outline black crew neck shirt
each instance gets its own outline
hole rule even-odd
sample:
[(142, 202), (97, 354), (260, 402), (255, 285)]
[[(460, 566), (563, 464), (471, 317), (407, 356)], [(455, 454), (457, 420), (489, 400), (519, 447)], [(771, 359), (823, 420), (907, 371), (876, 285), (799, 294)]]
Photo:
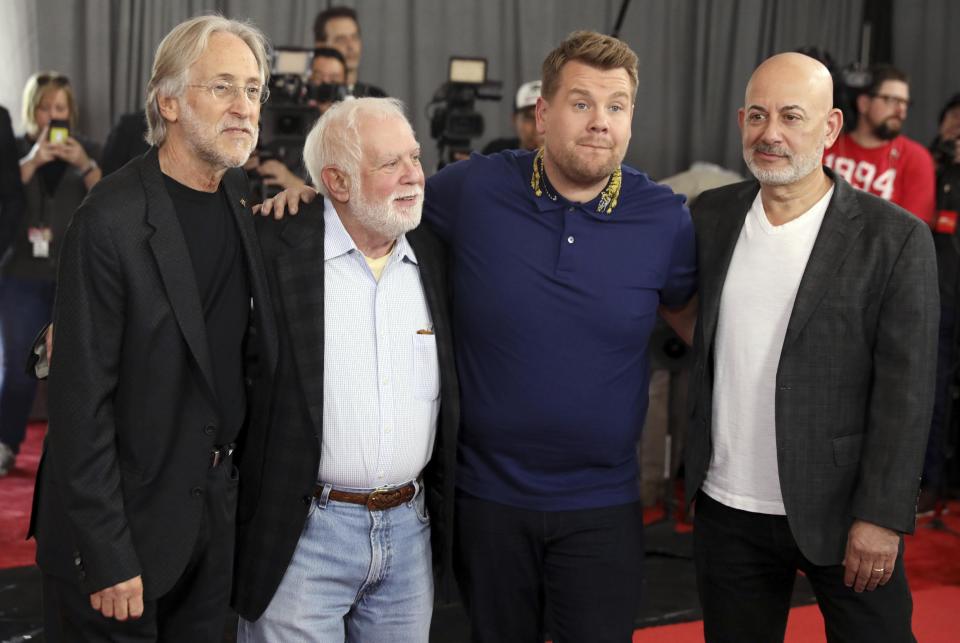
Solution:
[(217, 192), (211, 193), (194, 190), (164, 175), (167, 192), (171, 199), (184, 236), (194, 271), (204, 318), (220, 417), (220, 422), (216, 426), (216, 446), (224, 445), (235, 441), (245, 419), (246, 407), (243, 366), (243, 344), (247, 329), (250, 311), (250, 291), (244, 254), (237, 226), (222, 186)]

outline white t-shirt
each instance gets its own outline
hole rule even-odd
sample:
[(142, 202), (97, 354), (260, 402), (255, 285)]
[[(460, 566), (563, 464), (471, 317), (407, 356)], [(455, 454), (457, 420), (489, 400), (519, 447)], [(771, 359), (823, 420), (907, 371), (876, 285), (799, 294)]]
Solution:
[(702, 490), (717, 501), (734, 508), (758, 513), (785, 515), (778, 475), (775, 418), (776, 377), (785, 335), (800, 282), (833, 192), (832, 188), (805, 213), (785, 224), (773, 226), (766, 217), (759, 192), (747, 215), (733, 254), (721, 296), (715, 343), (715, 372), (712, 431), (713, 453)]

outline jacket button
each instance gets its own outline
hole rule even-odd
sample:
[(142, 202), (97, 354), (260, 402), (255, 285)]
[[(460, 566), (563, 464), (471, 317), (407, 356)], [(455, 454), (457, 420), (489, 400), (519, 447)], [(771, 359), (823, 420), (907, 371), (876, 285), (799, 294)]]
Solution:
[(194, 487), (191, 491), (191, 495), (195, 498), (200, 498), (203, 494), (203, 490), (199, 487)]
[(214, 425), (212, 424), (208, 424), (204, 426), (203, 430), (206, 435), (212, 435), (214, 434), (216, 429)]
[(314, 498), (310, 495), (303, 495), (302, 500), (305, 505), (309, 505), (313, 499)]
[(79, 566), (78, 567), (82, 565), (82, 561), (81, 557), (78, 556), (74, 558), (74, 562), (75, 566)]

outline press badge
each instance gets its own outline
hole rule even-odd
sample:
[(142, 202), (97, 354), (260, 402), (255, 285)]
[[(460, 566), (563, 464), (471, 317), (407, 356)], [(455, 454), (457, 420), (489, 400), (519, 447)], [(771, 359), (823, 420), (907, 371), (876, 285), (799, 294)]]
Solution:
[(48, 258), (50, 244), (52, 237), (52, 233), (50, 227), (30, 227), (28, 230), (28, 238), (32, 246), (32, 256), (35, 258)]

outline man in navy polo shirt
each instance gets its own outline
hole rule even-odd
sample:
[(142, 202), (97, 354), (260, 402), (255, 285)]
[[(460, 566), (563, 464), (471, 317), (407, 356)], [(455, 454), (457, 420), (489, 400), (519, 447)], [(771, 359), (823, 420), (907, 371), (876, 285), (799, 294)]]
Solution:
[(601, 34), (573, 32), (543, 63), (542, 94), (536, 106), (537, 127), (546, 142), (539, 152), (510, 151), (452, 164), (427, 181), (424, 216), (451, 247), (455, 334), (462, 398), (456, 514), (458, 579), (471, 616), (474, 641), (539, 641), (545, 626), (560, 641), (629, 641), (639, 595), (642, 515), (638, 497), (636, 449), (647, 408), (648, 370), (646, 348), (659, 306), (676, 307), (687, 304), (697, 285), (694, 231), (682, 198), (622, 162), (629, 142), (637, 81), (637, 57), (625, 43)]
[[(453, 163), (427, 181), (423, 218), (448, 242), (452, 255), (453, 311), (462, 407), (455, 513), (457, 577), (471, 618), (474, 642), (539, 642), (546, 627), (557, 641), (630, 641), (641, 582), (642, 526), (635, 448), (647, 410), (648, 369), (646, 349), (658, 307), (683, 307), (697, 286), (694, 230), (683, 199), (622, 162), (629, 142), (637, 81), (637, 57), (624, 42), (595, 32), (575, 32), (546, 57), (535, 119), (545, 146), (537, 152), (509, 151)], [(288, 204), (294, 214), (299, 200), (313, 197), (293, 191), (276, 200), (278, 217)]]

